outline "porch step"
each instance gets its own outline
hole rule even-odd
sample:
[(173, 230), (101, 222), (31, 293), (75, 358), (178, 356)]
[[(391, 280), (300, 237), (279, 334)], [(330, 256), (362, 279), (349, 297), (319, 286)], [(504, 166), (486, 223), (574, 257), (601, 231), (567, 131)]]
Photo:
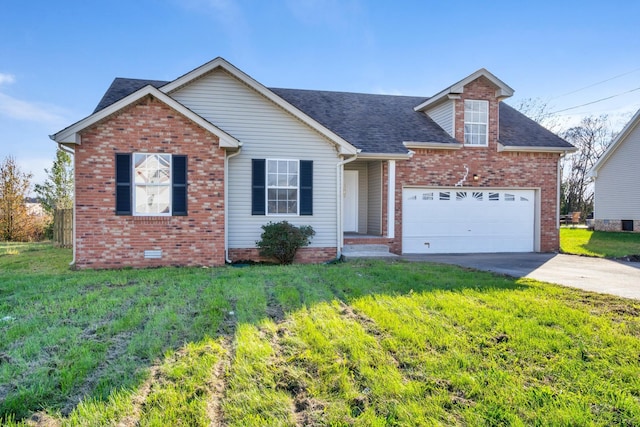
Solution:
[(389, 252), (389, 248), (387, 245), (379, 244), (349, 244), (343, 246), (343, 250), (342, 254), (346, 260), (350, 259), (365, 258), (397, 258), (400, 256)]

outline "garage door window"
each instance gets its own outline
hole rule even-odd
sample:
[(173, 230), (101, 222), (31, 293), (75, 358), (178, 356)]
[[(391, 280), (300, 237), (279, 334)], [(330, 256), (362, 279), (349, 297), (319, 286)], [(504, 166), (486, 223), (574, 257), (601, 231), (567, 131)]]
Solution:
[(450, 192), (440, 192), (439, 195), (439, 200), (450, 200)]

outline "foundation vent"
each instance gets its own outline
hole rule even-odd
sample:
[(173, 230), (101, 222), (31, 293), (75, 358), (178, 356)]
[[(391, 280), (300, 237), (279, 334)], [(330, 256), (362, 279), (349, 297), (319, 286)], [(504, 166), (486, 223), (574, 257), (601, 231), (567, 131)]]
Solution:
[(144, 258), (147, 259), (158, 259), (162, 258), (162, 250), (145, 250), (144, 253)]

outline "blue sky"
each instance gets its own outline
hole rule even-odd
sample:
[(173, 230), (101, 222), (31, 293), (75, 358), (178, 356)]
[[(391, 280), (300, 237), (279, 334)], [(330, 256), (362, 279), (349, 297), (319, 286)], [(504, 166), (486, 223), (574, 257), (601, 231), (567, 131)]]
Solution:
[(609, 100), (561, 112), (564, 123), (571, 124), (583, 115), (609, 113), (614, 127), (621, 127), (640, 106), (640, 38), (637, 32), (640, 1), (463, 1), (421, 0), (417, 1), (313, 0), (84, 0), (32, 1), (7, 1), (0, 5), (0, 160), (13, 155), (23, 170), (34, 173), (33, 183), (44, 180), (44, 168), (51, 168), (56, 146), (47, 136), (90, 114), (115, 76), (171, 80), (220, 55), (268, 87), (279, 87), (430, 96), (484, 66), (516, 90), (511, 105), (523, 98), (542, 98), (558, 111), (612, 96)]

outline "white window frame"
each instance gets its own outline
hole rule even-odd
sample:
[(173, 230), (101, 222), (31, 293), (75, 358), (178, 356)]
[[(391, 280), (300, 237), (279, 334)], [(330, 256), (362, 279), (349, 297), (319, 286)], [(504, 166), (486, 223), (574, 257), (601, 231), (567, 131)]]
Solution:
[[(485, 100), (464, 100), (464, 137), (463, 135), (464, 144), (470, 146), (475, 146), (484, 147), (488, 146), (489, 126), (489, 102)], [(467, 132), (467, 127), (477, 128), (483, 125), (485, 129), (484, 136), (484, 140), (477, 143), (469, 142), (473, 140), (473, 136), (482, 136), (482, 133), (475, 131)], [(466, 106), (475, 104), (478, 105), (484, 105), (485, 112), (481, 111), (477, 112), (472, 109), (469, 112)], [(484, 117), (478, 117), (472, 118), (467, 115), (482, 115), (484, 112)]]
[[(172, 168), (172, 155), (167, 153), (151, 153), (133, 152), (131, 163), (132, 167), (132, 216), (161, 217), (172, 216), (172, 207), (173, 203), (172, 184), (173, 177), (172, 176), (173, 171)], [(143, 184), (149, 187), (168, 187), (169, 197), (169, 201), (168, 212), (158, 213), (154, 213), (138, 212), (136, 200), (137, 196), (137, 187), (143, 185), (136, 182), (136, 156), (152, 156), (154, 155), (163, 156), (169, 156), (169, 163), (168, 167), (169, 171), (169, 180), (167, 184), (164, 183), (155, 185), (152, 183)]]
[[(265, 168), (265, 216), (299, 216), (300, 208), (300, 163), (299, 159), (267, 158)], [(288, 186), (269, 185), (270, 162), (278, 162), (282, 161), (296, 163), (297, 177), (295, 186), (286, 185)], [(269, 190), (296, 190), (296, 212), (279, 213), (277, 212), (270, 212), (269, 200)], [(276, 171), (276, 175), (280, 172)]]

